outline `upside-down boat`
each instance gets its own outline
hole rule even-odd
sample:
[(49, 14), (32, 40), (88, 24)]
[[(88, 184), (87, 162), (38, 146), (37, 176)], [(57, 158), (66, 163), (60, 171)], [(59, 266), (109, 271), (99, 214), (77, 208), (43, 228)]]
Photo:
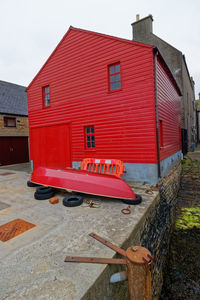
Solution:
[(41, 166), (34, 169), (31, 176), (30, 180), (34, 183), (53, 187), (67, 190), (69, 192), (78, 192), (95, 195), (107, 197), (116, 198), (129, 200), (136, 199), (136, 195), (128, 184), (122, 179), (113, 175), (102, 174), (91, 172), (86, 170), (82, 170), (71, 168), (67, 168), (63, 169), (44, 167)]

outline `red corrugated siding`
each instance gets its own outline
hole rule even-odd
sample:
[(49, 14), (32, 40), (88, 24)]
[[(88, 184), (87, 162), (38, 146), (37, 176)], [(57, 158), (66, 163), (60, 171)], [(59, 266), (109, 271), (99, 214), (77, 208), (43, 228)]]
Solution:
[(179, 140), (180, 130), (180, 123), (181, 119), (180, 114), (180, 103), (181, 99), (176, 89), (171, 81), (168, 76), (161, 62), (158, 59), (157, 68), (157, 85), (158, 107), (158, 114), (159, 120), (162, 120), (163, 134), (163, 146), (160, 150), (160, 159), (162, 160), (176, 152), (182, 149)]
[[(86, 157), (117, 158), (125, 162), (152, 163), (156, 162), (155, 104), (154, 97), (153, 53), (151, 47), (140, 46), (136, 43), (123, 41), (75, 29), (71, 29), (28, 89), (29, 119), (30, 128), (65, 123), (71, 123), (72, 143), (72, 161), (79, 161)], [(108, 82), (107, 65), (120, 61), (122, 81), (122, 91), (108, 93)], [(84, 151), (84, 129), (85, 125), (95, 125), (95, 141), (96, 147), (95, 151)], [(42, 103), (42, 86), (50, 84), (51, 96), (51, 107), (43, 108)], [(36, 143), (32, 139), (31, 144)]]

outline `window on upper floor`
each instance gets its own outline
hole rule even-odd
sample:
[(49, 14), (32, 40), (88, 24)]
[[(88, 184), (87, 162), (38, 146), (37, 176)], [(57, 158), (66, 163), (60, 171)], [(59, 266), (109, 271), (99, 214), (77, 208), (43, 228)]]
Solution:
[(50, 89), (49, 85), (42, 88), (43, 99), (43, 103), (44, 107), (50, 106)]
[(109, 82), (109, 91), (113, 91), (121, 89), (121, 77), (120, 68), (120, 64), (119, 62), (108, 66)]
[(90, 150), (95, 148), (95, 135), (94, 126), (86, 126), (85, 129), (85, 146), (86, 150)]
[(4, 117), (4, 127), (16, 127), (16, 118), (12, 117)]

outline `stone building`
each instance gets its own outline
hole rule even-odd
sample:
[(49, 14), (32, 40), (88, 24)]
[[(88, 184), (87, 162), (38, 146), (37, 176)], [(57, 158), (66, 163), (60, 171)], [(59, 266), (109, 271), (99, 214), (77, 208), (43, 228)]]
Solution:
[(21, 163), (29, 161), (28, 138), (29, 134), (28, 125), (28, 112), (26, 91), (26, 87), (18, 85), (3, 81), (0, 81), (0, 166), (12, 164)]
[(196, 111), (197, 125), (197, 140), (199, 143), (200, 139), (200, 94), (199, 92), (199, 97), (196, 101)]
[(159, 50), (164, 58), (173, 75), (177, 82), (182, 94), (181, 109), (181, 118), (182, 140), (183, 152), (184, 154), (193, 147), (196, 142), (197, 138), (196, 133), (196, 112), (195, 105), (194, 86), (194, 82), (192, 78), (189, 73), (187, 66), (185, 57), (180, 50), (177, 49), (160, 38), (153, 33), (153, 19), (152, 14), (142, 19), (139, 19), (139, 14), (136, 17), (136, 22), (132, 23), (133, 40), (135, 41), (144, 43), (156, 46)]

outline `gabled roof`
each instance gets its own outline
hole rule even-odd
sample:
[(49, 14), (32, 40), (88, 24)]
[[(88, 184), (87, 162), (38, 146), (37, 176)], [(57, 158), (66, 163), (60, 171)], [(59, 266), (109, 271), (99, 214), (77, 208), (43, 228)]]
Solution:
[(153, 48), (153, 46), (151, 45), (146, 44), (122, 38), (117, 37), (104, 34), (91, 31), (83, 29), (77, 28), (70, 26), (68, 30), (61, 40), (52, 53), (44, 64), (36, 75), (28, 86), (27, 89), (28, 90), (34, 81), (51, 58), (55, 53), (67, 36), (72, 30), (75, 31), (81, 32), (84, 34), (86, 34), (98, 36), (109, 39), (118, 41), (123, 43), (127, 43), (131, 45), (139, 46), (137, 47)]
[(19, 85), (3, 81), (0, 80), (0, 113), (28, 116), (28, 107), (27, 102), (26, 87)]
[(180, 96), (181, 94), (181, 93), (176, 81), (174, 78), (172, 73), (169, 68), (164, 59), (157, 48), (155, 46), (138, 42), (131, 40), (126, 39), (108, 35), (91, 31), (78, 28), (77, 28), (70, 26), (68, 30), (61, 40), (52, 53), (39, 71), (33, 79), (27, 88), (27, 91), (38, 76), (50, 59), (55, 53), (67, 36), (72, 30), (75, 31), (81, 32), (84, 34), (99, 36), (107, 39), (116, 40), (123, 43), (127, 43), (133, 46), (134, 45), (135, 46), (148, 48), (155, 49), (158, 51), (160, 59), (162, 60), (164, 65), (165, 65), (166, 70), (168, 73), (173, 83), (179, 94)]

